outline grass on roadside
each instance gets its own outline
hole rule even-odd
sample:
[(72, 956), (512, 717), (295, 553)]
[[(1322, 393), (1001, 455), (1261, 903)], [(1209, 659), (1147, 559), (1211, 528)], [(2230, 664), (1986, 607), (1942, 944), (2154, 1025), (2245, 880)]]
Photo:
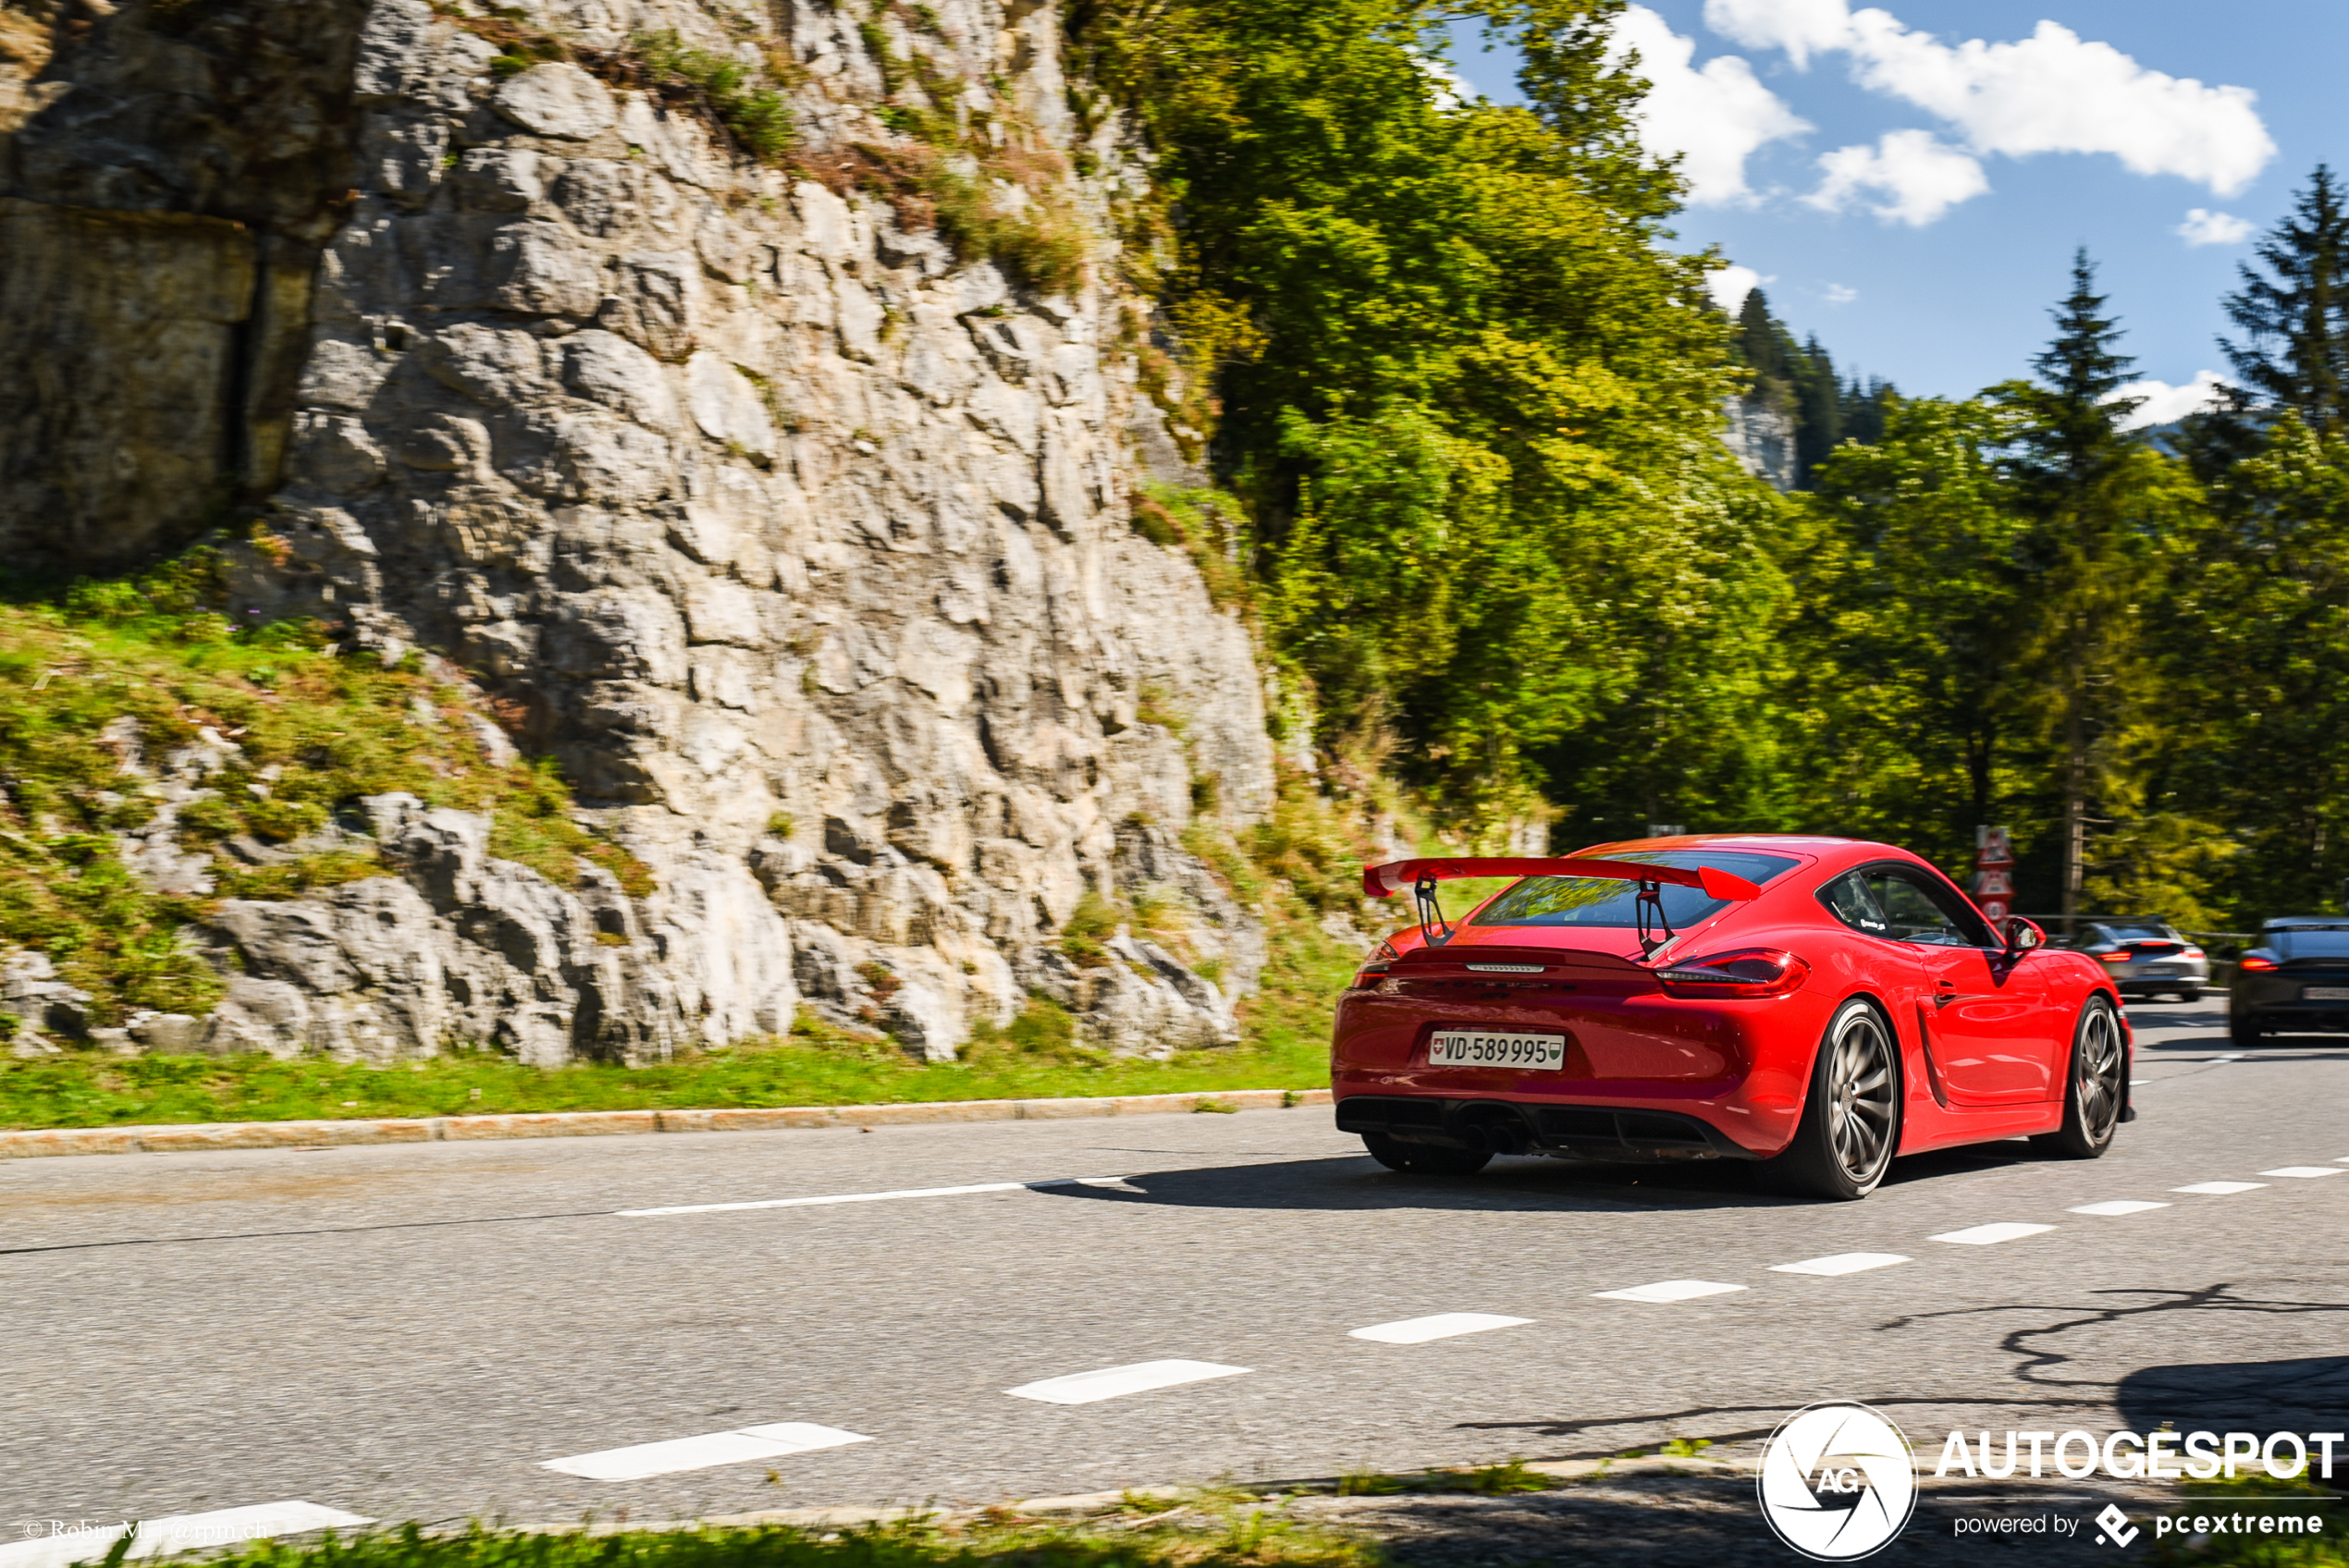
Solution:
[(1375, 1547), (1334, 1532), (1302, 1525), (1262, 1508), (1204, 1497), (1169, 1513), (1155, 1507), (1133, 1518), (1116, 1513), (1079, 1524), (1055, 1525), (995, 1509), (976, 1517), (914, 1520), (818, 1534), (781, 1527), (633, 1532), (595, 1535), (482, 1529), (449, 1537), (425, 1536), (415, 1527), (296, 1546), (264, 1543), (213, 1561), (208, 1568), (976, 1568), (999, 1564), (1030, 1568), (1375, 1568), (1384, 1560)]
[(587, 1110), (774, 1107), (1319, 1087), (1327, 1085), (1325, 1040), (1290, 1029), (1273, 1030), (1261, 1045), (1181, 1053), (1170, 1060), (1091, 1060), (1073, 1050), (1024, 1048), (1021, 1025), (951, 1063), (917, 1063), (892, 1044), (805, 1024), (792, 1035), (689, 1053), (670, 1063), (633, 1068), (594, 1062), (545, 1070), (488, 1052), (463, 1051), (378, 1069), (321, 1058), (114, 1056), (92, 1051), (0, 1062), (0, 1130), (240, 1121), (316, 1120)]

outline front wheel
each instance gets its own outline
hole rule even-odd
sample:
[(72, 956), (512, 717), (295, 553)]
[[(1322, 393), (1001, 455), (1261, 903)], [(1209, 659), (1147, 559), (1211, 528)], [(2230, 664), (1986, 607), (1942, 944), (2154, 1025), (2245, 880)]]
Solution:
[(2110, 1006), (2102, 997), (2093, 997), (2084, 1007), (2075, 1026), (2065, 1097), (2065, 1113), (2061, 1127), (2054, 1133), (2034, 1136), (2029, 1142), (2039, 1152), (2067, 1158), (2096, 1158), (2107, 1150), (2116, 1131), (2126, 1087), (2126, 1053), (2121, 1042), (2121, 1025)]
[(1382, 1165), (1395, 1170), (1417, 1174), (1469, 1176), (1480, 1171), (1492, 1158), (1491, 1151), (1408, 1143), (1376, 1132), (1361, 1134), (1368, 1153)]
[(1793, 1140), (1783, 1152), (1762, 1164), (1764, 1174), (1793, 1191), (1832, 1200), (1848, 1201), (1864, 1197), (1881, 1183), (1898, 1146), (1901, 1072), (1899, 1053), (1883, 1018), (1870, 1003), (1854, 999), (1834, 1015), (1816, 1055), (1804, 1111)]

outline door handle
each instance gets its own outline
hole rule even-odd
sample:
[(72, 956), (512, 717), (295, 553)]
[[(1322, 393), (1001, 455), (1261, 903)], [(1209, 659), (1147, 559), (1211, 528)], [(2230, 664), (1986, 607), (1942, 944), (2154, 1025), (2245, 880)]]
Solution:
[(1956, 984), (1947, 979), (1936, 980), (1934, 998), (1937, 1007), (1944, 1006), (1959, 998), (1960, 994)]

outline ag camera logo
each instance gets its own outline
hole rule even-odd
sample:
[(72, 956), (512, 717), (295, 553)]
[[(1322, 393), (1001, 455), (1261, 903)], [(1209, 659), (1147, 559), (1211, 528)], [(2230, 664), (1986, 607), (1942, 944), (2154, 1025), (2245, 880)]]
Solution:
[(1917, 1487), (1914, 1464), (1906, 1439), (1891, 1420), (1863, 1405), (1837, 1403), (1805, 1406), (1780, 1425), (1768, 1440), (1758, 1484), (1760, 1508), (1772, 1531), (1790, 1549), (1817, 1562), (1848, 1562), (1869, 1556), (1898, 1537), (1914, 1511)]

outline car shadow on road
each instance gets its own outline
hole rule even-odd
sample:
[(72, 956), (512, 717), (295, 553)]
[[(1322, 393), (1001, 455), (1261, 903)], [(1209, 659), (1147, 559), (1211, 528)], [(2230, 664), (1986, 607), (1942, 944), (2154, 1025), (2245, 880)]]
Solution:
[(1805, 1202), (1768, 1190), (1749, 1165), (1715, 1160), (1669, 1167), (1503, 1158), (1475, 1176), (1451, 1177), (1389, 1171), (1362, 1156), (1176, 1170), (1130, 1176), (1125, 1188), (1073, 1185), (1048, 1189), (1054, 1195), (1101, 1202), (1242, 1209), (1360, 1210), (1602, 1211), (1769, 1207)]

